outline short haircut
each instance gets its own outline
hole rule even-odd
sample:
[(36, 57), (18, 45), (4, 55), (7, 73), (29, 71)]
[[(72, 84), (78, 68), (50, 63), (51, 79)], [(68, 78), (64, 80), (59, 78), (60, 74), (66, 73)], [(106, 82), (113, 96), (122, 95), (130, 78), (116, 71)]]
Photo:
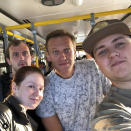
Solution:
[(21, 43), (25, 43), (25, 46), (26, 44), (29, 49), (31, 56), (32, 54), (31, 49), (29, 45), (23, 40), (15, 40), (17, 39), (10, 41), (8, 46), (6, 50), (6, 58), (9, 58), (10, 60), (9, 50), (11, 46), (16, 47), (20, 45)]
[(48, 52), (48, 43), (51, 38), (61, 37), (68, 36), (72, 41), (75, 46), (75, 37), (70, 33), (64, 30), (56, 30), (48, 34), (46, 38), (46, 42), (45, 47)]

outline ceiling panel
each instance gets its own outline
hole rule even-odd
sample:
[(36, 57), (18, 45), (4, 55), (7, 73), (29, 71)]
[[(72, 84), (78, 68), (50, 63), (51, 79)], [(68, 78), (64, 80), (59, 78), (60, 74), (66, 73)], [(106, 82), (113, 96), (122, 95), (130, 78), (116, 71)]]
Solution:
[[(128, 8), (131, 4), (131, 0), (99, 0), (95, 1), (91, 0), (83, 0), (83, 4), (81, 6), (77, 6), (77, 5), (71, 2), (76, 0), (65, 0), (65, 2), (64, 4), (52, 7), (50, 7), (42, 5), (41, 1), (39, 0), (0, 0), (0, 8), (19, 21), (19, 22), (24, 23), (26, 23), (24, 21), (34, 22), (41, 21), (45, 21), (55, 19), (63, 18), (81, 15), (85, 14), (96, 13), (100, 12), (107, 11), (122, 9)], [(46, 35), (50, 32), (56, 29), (65, 29), (74, 34), (77, 38), (77, 42), (82, 42), (88, 33), (91, 27), (90, 22), (89, 20), (77, 20), (79, 21), (67, 22), (58, 24), (54, 24), (45, 26), (42, 26), (36, 27), (38, 33), (45, 39)], [(97, 18), (95, 22), (105, 19), (117, 18), (120, 19), (126, 14), (122, 14), (118, 15), (115, 15)], [(125, 21), (131, 28), (131, 17), (129, 17), (127, 21), (126, 19)], [(10, 26), (14, 24), (12, 23), (6, 23), (6, 27), (7, 25)], [(27, 32), (23, 30), (22, 30), (20, 31)], [(26, 33), (24, 34), (28, 34), (30, 33)], [(4, 20), (3, 23), (5, 23)]]

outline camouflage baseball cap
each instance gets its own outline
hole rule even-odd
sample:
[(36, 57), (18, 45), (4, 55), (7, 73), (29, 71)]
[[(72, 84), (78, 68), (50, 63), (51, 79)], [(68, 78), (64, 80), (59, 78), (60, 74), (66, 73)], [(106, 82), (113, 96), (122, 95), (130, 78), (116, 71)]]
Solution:
[(110, 35), (114, 34), (118, 34), (131, 35), (131, 33), (129, 27), (124, 23), (117, 19), (113, 19), (111, 20), (107, 20), (101, 21), (99, 22), (94, 25), (86, 39), (84, 41), (82, 45), (84, 50), (90, 54), (92, 57), (93, 55), (93, 51), (95, 44), (104, 38)]

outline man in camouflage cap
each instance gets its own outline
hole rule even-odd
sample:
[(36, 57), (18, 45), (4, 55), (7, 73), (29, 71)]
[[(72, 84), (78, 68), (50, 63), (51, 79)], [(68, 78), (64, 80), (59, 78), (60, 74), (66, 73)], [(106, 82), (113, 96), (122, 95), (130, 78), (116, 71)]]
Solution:
[(109, 20), (101, 21), (95, 24), (88, 36), (83, 43), (83, 49), (91, 55), (95, 60), (101, 70), (104, 74), (106, 76), (110, 79), (112, 83), (112, 87), (109, 93), (104, 99), (102, 103), (98, 106), (96, 114), (94, 119), (92, 122), (92, 130), (95, 131), (131, 131), (131, 33), (129, 27), (124, 23), (119, 20), (115, 19), (111, 20)]

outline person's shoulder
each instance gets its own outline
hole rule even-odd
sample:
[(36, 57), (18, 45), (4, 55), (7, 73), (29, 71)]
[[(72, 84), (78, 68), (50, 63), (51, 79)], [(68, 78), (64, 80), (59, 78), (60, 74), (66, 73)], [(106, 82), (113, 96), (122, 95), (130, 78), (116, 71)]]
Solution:
[(105, 115), (102, 115), (94, 119), (91, 124), (92, 126), (92, 130), (102, 131), (106, 130), (107, 131), (114, 131), (116, 129), (123, 131), (131, 131), (126, 129), (131, 129), (131, 124), (129, 124), (130, 122), (131, 114), (127, 111), (121, 109), (117, 110), (119, 109), (109, 109), (111, 110), (107, 110), (103, 111), (105, 112)]
[(55, 72), (55, 71), (52, 70), (45, 78), (46, 87), (54, 85), (52, 84), (56, 82), (58, 82), (56, 81), (60, 78), (59, 77), (58, 78)]
[[(130, 123), (131, 113), (131, 108), (129, 107), (124, 106), (122, 103), (107, 102), (107, 103), (105, 102), (103, 103), (102, 103), (98, 106), (101, 106), (101, 109), (99, 110), (97, 110), (96, 114), (93, 120), (91, 126), (92, 124), (92, 129), (99, 130), (104, 130), (104, 129), (108, 131), (109, 129), (113, 129), (110, 131), (114, 131), (114, 130), (117, 126), (117, 129), (124, 131), (121, 129), (126, 129), (130, 128), (131, 130), (131, 125), (128, 123)], [(122, 125), (124, 126), (121, 126)]]
[(81, 69), (86, 70), (90, 72), (98, 71), (98, 69), (99, 71), (98, 66), (93, 58), (91, 59), (83, 59), (76, 62), (75, 65), (76, 67)]
[(46, 78), (46, 81), (57, 81), (55, 80), (60, 78), (57, 74), (56, 76), (56, 72), (53, 70), (46, 76), (45, 80)]
[(79, 65), (83, 65), (90, 66), (95, 65), (96, 66), (95, 60), (93, 58), (91, 59), (84, 59), (76, 61), (76, 63), (74, 64)]
[(9, 109), (8, 108), (6, 105), (1, 102), (0, 103), (0, 108), (1, 106), (0, 111), (2, 111)]
[(4, 73), (0, 75), (0, 80), (2, 81), (6, 81), (9, 80), (7, 81), (11, 80), (11, 76), (10, 75), (12, 74), (8, 73)]
[(0, 114), (5, 113), (11, 113), (11, 110), (10, 109), (7, 105), (0, 102)]
[(12, 113), (9, 107), (5, 104), (0, 102), (0, 118), (1, 118), (5, 119), (10, 120), (11, 117), (12, 119)]
[(55, 74), (54, 70), (53, 70), (45, 77), (48, 79), (54, 76)]
[(76, 64), (81, 64), (88, 63), (92, 63), (93, 62), (94, 64), (95, 60), (93, 58), (91, 59), (86, 59), (76, 60)]
[(10, 126), (12, 119), (12, 113), (10, 109), (6, 104), (0, 103), (0, 130), (7, 130), (11, 128)]

